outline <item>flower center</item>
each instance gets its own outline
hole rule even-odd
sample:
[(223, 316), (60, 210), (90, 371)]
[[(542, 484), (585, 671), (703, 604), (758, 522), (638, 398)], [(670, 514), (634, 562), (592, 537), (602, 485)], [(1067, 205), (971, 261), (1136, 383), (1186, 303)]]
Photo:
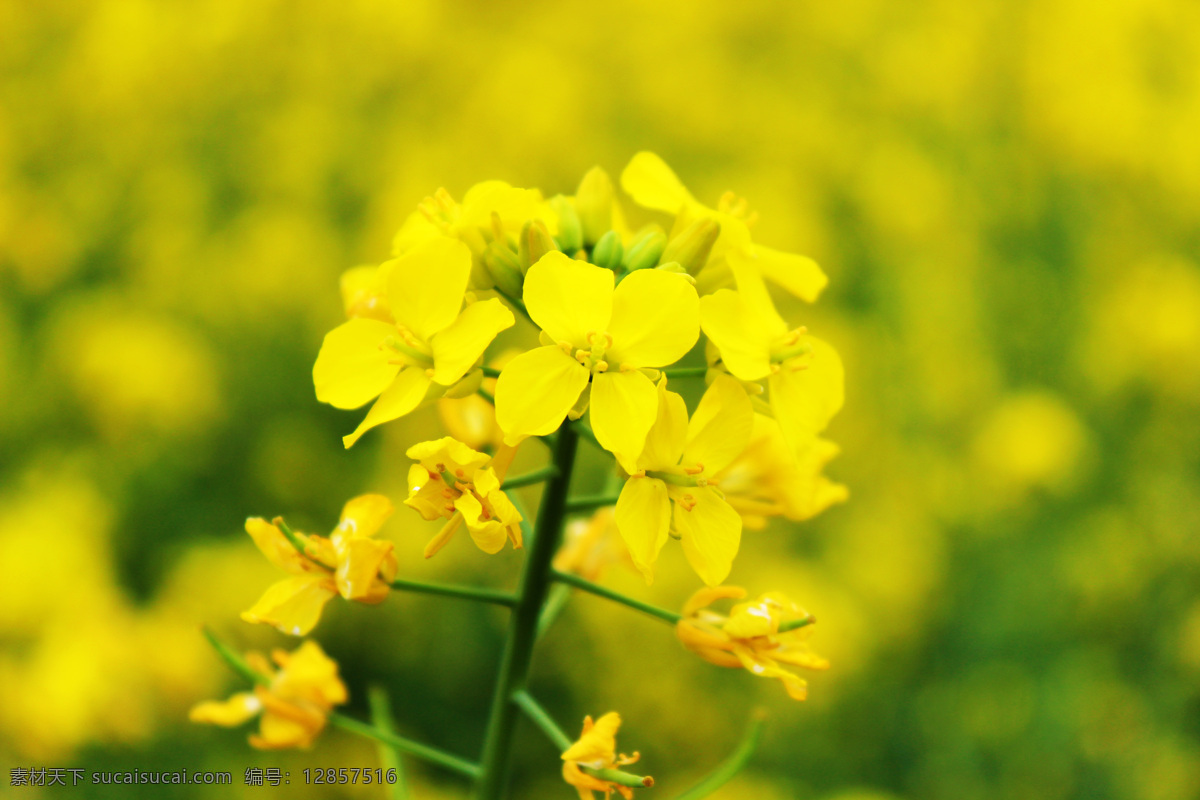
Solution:
[(397, 334), (386, 337), (379, 347), (385, 347), (396, 353), (398, 357), (388, 362), (405, 366), (415, 366), (425, 369), (433, 368), (434, 363), (430, 349), (420, 338), (403, 326), (396, 324)]
[(609, 333), (592, 331), (587, 334), (588, 347), (575, 349), (572, 354), (574, 358), (587, 368), (593, 375), (605, 372), (611, 367), (604, 357), (608, 349), (612, 348), (613, 340)]
[(809, 342), (801, 340), (807, 333), (807, 329), (804, 325), (788, 332), (771, 346), (770, 358), (773, 365), (785, 365), (790, 369), (806, 369), (807, 363), (798, 360), (802, 357), (811, 353), (813, 348)]

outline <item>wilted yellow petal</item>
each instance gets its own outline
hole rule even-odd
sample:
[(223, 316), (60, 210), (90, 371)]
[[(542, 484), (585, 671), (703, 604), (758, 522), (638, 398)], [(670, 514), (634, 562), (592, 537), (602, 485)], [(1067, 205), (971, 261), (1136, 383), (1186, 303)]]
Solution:
[(644, 268), (630, 274), (617, 285), (613, 295), (611, 320), (607, 329), (614, 339), (608, 359), (615, 364), (624, 364), (636, 367), (662, 367), (678, 361), (696, 342), (699, 336), (699, 299), (694, 288), (683, 275)]
[[(711, 487), (697, 487), (677, 490), (674, 514), (674, 525), (681, 537), (681, 543), (686, 557), (701, 579), (710, 586), (718, 585), (727, 577), (739, 547), (742, 523), (736, 511)], [(680, 496), (687, 494), (692, 500), (680, 503)]]
[(686, 406), (681, 396), (666, 389), (666, 380), (661, 380), (657, 387), (658, 405), (656, 418), (647, 436), (644, 449), (636, 464), (641, 469), (664, 470), (677, 465), (684, 450), (688, 427), (688, 416)]
[(625, 484), (619, 496), (615, 512), (615, 518), (618, 529), (630, 552), (635, 564), (649, 583), (653, 581), (653, 565), (668, 536), (670, 520), (670, 504), (665, 484), (659, 479), (643, 477), (631, 477)]
[(495, 399), (497, 423), (505, 434), (505, 442), (513, 446), (527, 436), (548, 434), (556, 430), (588, 383), (589, 371), (555, 345), (538, 348), (518, 356), (505, 366), (497, 381)]
[(682, 611), (685, 617), (692, 616), (698, 611), (721, 599), (739, 599), (745, 596), (746, 592), (744, 588), (735, 586), (713, 586), (703, 588), (697, 591), (689, 598)]
[(252, 608), (242, 613), (241, 618), (247, 622), (269, 624), (288, 634), (298, 636), (307, 634), (318, 622), (323, 606), (337, 592), (334, 580), (328, 575), (314, 574), (288, 578), (273, 584)]
[(660, 157), (652, 152), (642, 151), (633, 157), (622, 173), (620, 181), (622, 187), (638, 205), (672, 214), (678, 213), (685, 205), (694, 201), (691, 195), (676, 175)]
[(686, 446), (682, 458), (683, 465), (703, 464), (705, 475), (712, 475), (724, 469), (745, 450), (753, 430), (754, 414), (751, 403), (742, 385), (732, 377), (720, 374), (706, 391), (688, 425)]
[(388, 280), (388, 303), (395, 321), (426, 341), (453, 322), (461, 308), (471, 269), (471, 252), (461, 241), (444, 236), (440, 236), (419, 243), (393, 263)]
[(596, 438), (603, 447), (614, 454), (628, 472), (636, 471), (636, 462), (644, 447), (648, 433), (658, 413), (658, 396), (653, 382), (639, 371), (607, 372), (595, 375), (592, 382), (590, 409), (591, 426)]
[(812, 348), (804, 369), (793, 369), (786, 363), (769, 379), (770, 401), (775, 417), (785, 438), (795, 453), (810, 444), (814, 436), (824, 430), (831, 419), (841, 408), (844, 400), (844, 371), (840, 357), (832, 346), (814, 337), (805, 337), (801, 340), (807, 342)]
[(349, 448), (369, 429), (407, 414), (417, 408), (424, 399), (432, 382), (423, 369), (416, 367), (406, 367), (397, 375), (395, 379), (372, 406), (367, 415), (353, 433), (343, 438), (344, 447)]
[(607, 764), (615, 758), (616, 748), (615, 737), (622, 722), (617, 712), (610, 712), (603, 715), (590, 726), (585, 725), (584, 733), (572, 746), (562, 753), (561, 758), (566, 761), (572, 761), (588, 764), (598, 761)]
[(464, 492), (455, 501), (454, 505), (461, 514), (471, 536), (479, 548), (486, 553), (495, 554), (501, 550), (508, 538), (506, 528), (496, 519), (489, 517), (485, 519), (483, 506), (475, 496), (469, 492)]
[(434, 368), (433, 381), (448, 386), (459, 380), (475, 363), (500, 331), (512, 326), (515, 320), (511, 311), (497, 298), (471, 303), (450, 325), (433, 336), (430, 343), (433, 352)]
[(375, 583), (381, 566), (393, 549), (393, 543), (367, 538), (357, 538), (346, 542), (341, 554), (335, 575), (338, 592), (347, 600), (362, 600), (377, 593)]
[(589, 348), (587, 333), (592, 332), (603, 332), (607, 329), (612, 313), (614, 275), (612, 271), (571, 258), (558, 251), (547, 252), (536, 264), (531, 266), (525, 278), (523, 297), (529, 316), (556, 342), (568, 342), (576, 348)]
[(189, 719), (193, 722), (213, 724), (229, 727), (237, 726), (258, 714), (262, 709), (262, 703), (252, 692), (236, 693), (225, 701), (207, 701), (194, 706), (189, 713)]
[(397, 331), (394, 326), (373, 319), (357, 318), (346, 322), (326, 334), (313, 369), (313, 378), (317, 399), (339, 408), (348, 409), (360, 407), (386, 389), (398, 372), (400, 366), (388, 363), (395, 353), (380, 345)]

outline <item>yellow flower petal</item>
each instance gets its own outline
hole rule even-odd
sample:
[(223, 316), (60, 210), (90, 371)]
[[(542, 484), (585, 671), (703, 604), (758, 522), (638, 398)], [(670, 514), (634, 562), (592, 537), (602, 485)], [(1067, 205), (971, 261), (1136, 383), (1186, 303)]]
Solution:
[(313, 377), (317, 400), (340, 408), (349, 409), (360, 407), (385, 390), (399, 371), (399, 366), (388, 363), (394, 354), (380, 345), (397, 331), (394, 326), (373, 319), (357, 318), (346, 322), (326, 334), (313, 369)]
[(590, 409), (591, 428), (600, 444), (615, 455), (624, 468), (630, 472), (636, 471), (636, 462), (644, 447), (648, 433), (658, 414), (658, 396), (653, 382), (639, 371), (624, 372), (607, 372), (595, 375), (592, 382)]
[(340, 532), (351, 537), (368, 537), (373, 535), (394, 512), (394, 506), (388, 497), (378, 494), (365, 494), (351, 499), (344, 505), (334, 537)]
[(272, 585), (252, 608), (242, 613), (241, 618), (247, 622), (269, 624), (288, 634), (298, 636), (307, 634), (318, 622), (324, 604), (337, 593), (333, 578), (327, 575), (312, 574), (287, 578)]
[(515, 445), (528, 436), (549, 434), (556, 430), (588, 383), (589, 371), (555, 345), (535, 349), (517, 357), (505, 366), (496, 384), (495, 399), (497, 423), (505, 434), (505, 443)]
[(473, 366), (500, 331), (512, 326), (515, 322), (512, 312), (497, 298), (471, 304), (447, 327), (432, 337), (430, 344), (433, 352), (434, 370), (433, 381), (448, 386), (456, 382)]
[(238, 726), (262, 711), (262, 703), (252, 692), (236, 693), (225, 701), (207, 701), (194, 706), (189, 713), (189, 719), (194, 722), (213, 724), (229, 727)]
[(657, 416), (647, 436), (644, 449), (637, 463), (638, 469), (664, 470), (677, 466), (684, 449), (688, 428), (688, 416), (685, 403), (679, 394), (666, 390), (666, 380), (660, 380), (657, 388), (658, 402)]
[(606, 331), (612, 314), (614, 275), (612, 271), (571, 258), (558, 251), (551, 251), (530, 267), (525, 278), (523, 297), (529, 316), (556, 342), (568, 342), (576, 348), (588, 348), (587, 333)]
[(708, 586), (718, 585), (727, 577), (739, 547), (742, 523), (736, 511), (711, 487), (697, 487), (677, 490), (680, 495), (689, 495), (694, 502), (690, 511), (675, 497), (674, 526), (681, 536), (681, 542), (685, 555), (695, 571)]
[(608, 712), (590, 725), (585, 722), (584, 732), (573, 745), (561, 754), (562, 760), (590, 764), (597, 761), (608, 763), (614, 759), (616, 751), (615, 737), (621, 725), (621, 718), (617, 712)]
[(670, 504), (665, 483), (655, 478), (634, 477), (627, 480), (619, 496), (615, 512), (615, 518), (618, 529), (629, 550), (635, 564), (649, 585), (653, 579), (653, 565), (668, 536), (670, 517)]
[(390, 542), (366, 538), (356, 538), (345, 543), (335, 575), (338, 592), (347, 600), (362, 600), (369, 598), (377, 602), (382, 599), (376, 584), (378, 573), (386, 558), (392, 553), (394, 545)]
[(324, 717), (317, 715), (307, 715), (304, 720), (272, 713), (267, 713), (261, 718), (259, 734), (250, 736), (249, 741), (252, 746), (261, 750), (271, 750), (293, 748), (309, 748), (324, 725)]
[(672, 170), (659, 156), (651, 152), (641, 151), (633, 157), (622, 173), (620, 180), (622, 188), (639, 205), (673, 214), (678, 213), (685, 205), (694, 202), (692, 196)]
[(731, 586), (712, 586), (703, 588), (697, 591), (689, 598), (682, 611), (685, 617), (692, 616), (698, 611), (721, 599), (740, 599), (746, 595), (746, 591), (743, 587)]
[(745, 450), (753, 430), (754, 414), (750, 400), (741, 384), (731, 376), (719, 375), (706, 391), (688, 425), (686, 446), (682, 458), (683, 465), (703, 464), (705, 475), (712, 475), (724, 469)]
[(801, 339), (812, 346), (811, 356), (806, 359), (804, 369), (793, 369), (786, 363), (769, 379), (770, 401), (773, 412), (783, 434), (793, 451), (798, 453), (811, 444), (813, 438), (825, 428), (830, 420), (841, 409), (844, 399), (844, 369), (838, 353), (828, 344), (814, 337), (805, 337)]
[(757, 266), (761, 274), (769, 280), (779, 285), (793, 295), (811, 303), (816, 301), (828, 282), (828, 278), (814, 260), (804, 256), (782, 252), (757, 244), (753, 247), (757, 260)]
[(483, 506), (475, 496), (469, 492), (465, 492), (456, 499), (454, 505), (461, 514), (471, 536), (479, 548), (486, 553), (494, 554), (500, 551), (507, 540), (506, 528), (496, 519), (489, 517), (485, 520)]
[(344, 447), (349, 448), (368, 430), (376, 426), (403, 416), (417, 408), (424, 399), (432, 382), (423, 369), (415, 367), (405, 367), (395, 378), (391, 385), (384, 391), (373, 405), (366, 416), (353, 433), (343, 438)]
[(462, 242), (444, 235), (421, 242), (395, 261), (388, 277), (388, 303), (395, 320), (427, 342), (435, 333), (444, 329), (454, 321), (462, 305), (471, 269), (471, 252)]
[(637, 367), (662, 367), (678, 361), (696, 342), (699, 336), (699, 299), (694, 288), (683, 275), (649, 269), (636, 271), (624, 278), (614, 291), (612, 303), (612, 316), (607, 329), (613, 338), (609, 359), (615, 366), (622, 364)]
[(742, 380), (755, 381), (767, 377), (771, 372), (770, 347), (775, 337), (769, 328), (753, 320), (747, 311), (737, 291), (723, 289), (700, 299), (700, 318), (703, 331), (720, 352), (721, 358), (730, 372)]
[(262, 518), (255, 517), (246, 519), (245, 529), (260, 550), (272, 564), (286, 571), (298, 574), (302, 574), (309, 571), (308, 566), (311, 562), (301, 555), (276, 526)]

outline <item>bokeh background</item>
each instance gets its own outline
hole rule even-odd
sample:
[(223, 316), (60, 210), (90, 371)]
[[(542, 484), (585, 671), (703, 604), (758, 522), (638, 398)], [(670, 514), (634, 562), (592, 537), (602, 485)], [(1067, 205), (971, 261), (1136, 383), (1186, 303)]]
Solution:
[[(684, 652), (658, 623), (590, 597), (577, 597), (538, 653), (535, 687), (573, 733), (584, 714), (620, 709), (622, 748), (640, 750), (660, 786), (643, 796), (671, 798), (735, 746), (750, 707), (772, 714), (761, 753), (718, 798), (819, 800), (1185, 800), (1200, 796), (1200, 8), (1185, 0), (741, 2), (738, 3), (0, 0), (0, 764), (6, 792), (36, 798), (40, 790), (7, 788), (9, 767), (74, 766), (95, 769), (229, 769), (235, 787), (77, 787), (72, 797), (380, 797), (374, 786), (316, 792), (298, 772), (306, 767), (377, 765), (375, 749), (331, 731), (307, 754), (258, 754), (240, 732), (187, 724), (186, 710), (238, 684), (199, 638), (198, 624), (209, 623), (240, 648), (293, 644), (236, 618), (276, 576), (240, 529), (245, 516), (286, 514), (298, 528), (331, 529), (342, 501), (364, 490), (403, 492), (404, 447), (441, 429), (434, 409), (370, 435), (345, 453), (338, 439), (359, 417), (317, 405), (309, 381), (321, 335), (342, 318), (336, 278), (346, 268), (388, 256), (391, 236), (418, 201), (441, 185), (456, 195), (486, 177), (569, 194), (587, 167), (617, 173), (641, 148), (661, 153), (702, 201), (734, 189), (761, 215), (755, 238), (814, 256), (832, 278), (816, 307), (789, 310), (835, 344), (847, 363), (847, 403), (829, 435), (844, 447), (829, 472), (852, 491), (849, 502), (804, 525), (748, 533), (730, 582), (789, 591), (820, 618), (814, 644), (835, 667), (813, 679), (808, 703), (791, 703), (777, 683), (711, 667)], [(395, 594), (382, 608), (333, 603), (313, 635), (339, 660), (360, 712), (369, 683), (389, 688), (402, 732), (466, 754), (477, 752), (505, 612)], [(461, 539), (430, 563), (419, 557), (429, 529), (402, 513), (387, 526), (406, 575), (508, 585), (519, 554), (488, 558)], [(519, 745), (520, 797), (567, 797), (555, 752), (526, 726)], [(697, 585), (676, 548), (651, 592), (618, 570), (605, 579), (614, 586), (675, 606)], [(419, 799), (463, 797), (455, 778), (410, 764)], [(289, 769), (293, 785), (277, 789), (241, 787), (248, 765)]]

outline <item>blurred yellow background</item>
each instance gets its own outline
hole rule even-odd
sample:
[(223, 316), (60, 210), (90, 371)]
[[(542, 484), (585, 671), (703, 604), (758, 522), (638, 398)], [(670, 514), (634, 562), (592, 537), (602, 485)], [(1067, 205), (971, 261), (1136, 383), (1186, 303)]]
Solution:
[[(232, 770), (235, 789), (80, 787), (74, 797), (304, 797), (303, 767), (376, 766), (373, 747), (332, 731), (308, 754), (253, 752), (240, 733), (188, 725), (186, 708), (236, 684), (197, 633), (205, 622), (242, 648), (293, 644), (236, 618), (276, 576), (240, 529), (245, 516), (286, 514), (306, 531), (327, 532), (346, 498), (368, 490), (403, 493), (406, 445), (441, 429), (433, 409), (371, 434), (349, 453), (339, 443), (359, 417), (316, 404), (309, 373), (323, 333), (340, 321), (339, 272), (386, 258), (393, 232), (420, 199), (442, 185), (456, 195), (487, 177), (568, 194), (594, 163), (616, 174), (636, 150), (658, 151), (705, 203), (732, 188), (761, 213), (755, 240), (817, 258), (832, 280), (819, 305), (787, 311), (840, 349), (847, 364), (847, 405), (828, 432), (844, 449), (828, 471), (852, 497), (812, 522), (748, 532), (730, 583), (789, 592), (821, 619), (813, 643), (835, 666), (812, 679), (808, 703), (791, 703), (775, 683), (713, 668), (686, 654), (662, 626), (590, 597), (577, 597), (540, 650), (535, 676), (547, 706), (573, 733), (583, 713), (623, 712), (622, 747), (639, 749), (660, 786), (644, 796), (671, 798), (733, 748), (752, 704), (772, 712), (763, 751), (718, 798), (852, 800), (1070, 799), (1187, 800), (1200, 794), (1200, 6), (1186, 0), (647, 3), (293, 2), (0, 0), (0, 734), (0, 767), (57, 766)], [(370, 682), (389, 687), (402, 732), (468, 755), (479, 748), (505, 612), (398, 593), (379, 609), (333, 603), (314, 635), (341, 664), (358, 712)], [(458, 546), (425, 563), (426, 525), (403, 511), (386, 527), (406, 576), (507, 584), (521, 559)], [(525, 797), (568, 797), (555, 752), (528, 727), (519, 742), (517, 777)], [(697, 584), (681, 558), (666, 557), (652, 592), (633, 574), (611, 576), (615, 587), (676, 607)], [(417, 798), (462, 797), (456, 780), (413, 765)], [(246, 766), (284, 766), (293, 777), (287, 788), (242, 788)], [(312, 796), (378, 797), (374, 786)]]

